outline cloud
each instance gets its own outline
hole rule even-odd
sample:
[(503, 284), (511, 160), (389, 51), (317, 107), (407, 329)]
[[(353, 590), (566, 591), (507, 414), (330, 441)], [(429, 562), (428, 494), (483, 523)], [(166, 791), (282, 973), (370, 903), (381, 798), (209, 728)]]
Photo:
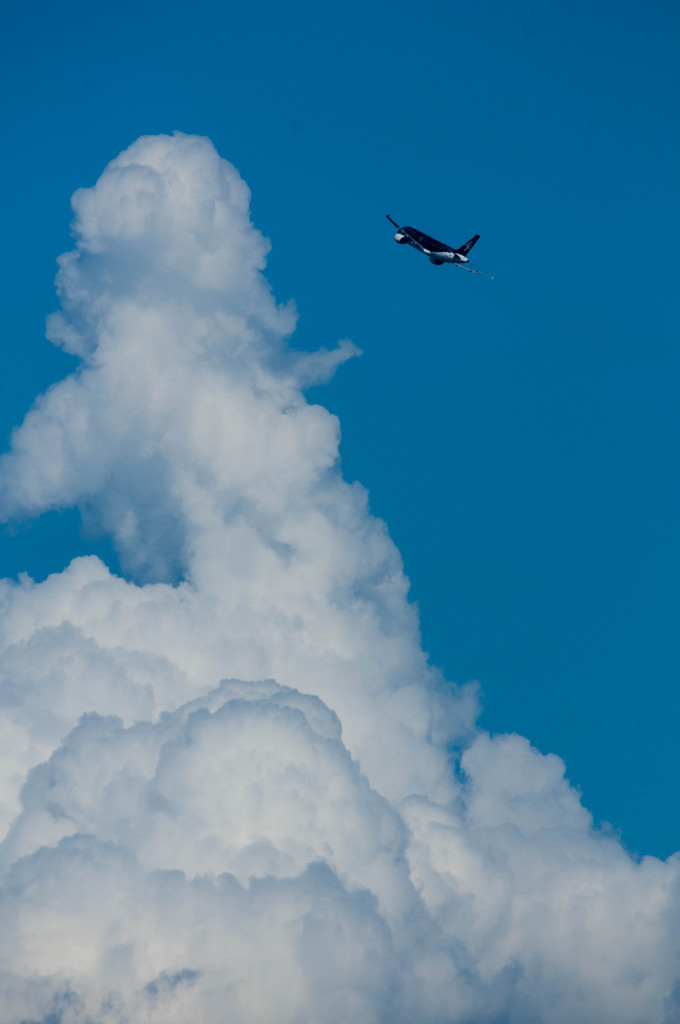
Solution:
[(338, 420), (303, 394), (357, 352), (351, 342), (305, 355), (290, 347), (296, 310), (277, 304), (263, 274), (269, 244), (250, 222), (248, 187), (206, 139), (178, 135), (140, 138), (73, 199), (75, 249), (61, 258), (57, 284), (62, 309), (47, 322), (50, 339), (81, 358), (80, 369), (36, 400), (0, 463), (0, 512), (5, 520), (77, 505), (91, 526), (111, 533), (127, 577), (119, 578), (95, 557), (81, 558), (38, 584), (26, 577), (0, 582), (0, 916), (0, 1016), (7, 1024), (162, 1021), (380, 1022), (384, 1021), (670, 1023), (678, 997), (678, 859), (633, 861), (612, 836), (596, 831), (556, 756), (539, 754), (524, 738), (475, 732), (476, 688), (451, 686), (427, 662), (400, 557), (383, 523), (370, 515), (365, 490), (341, 477)]

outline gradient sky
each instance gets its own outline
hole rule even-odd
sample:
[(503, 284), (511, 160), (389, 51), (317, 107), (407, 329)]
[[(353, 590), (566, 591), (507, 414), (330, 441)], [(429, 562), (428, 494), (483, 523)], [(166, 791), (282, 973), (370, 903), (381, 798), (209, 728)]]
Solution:
[[(665, 856), (680, 847), (677, 733), (680, 644), (678, 624), (678, 271), (678, 11), (667, 4), (580, 2), (565, 6), (489, 2), (231, 4), (44, 2), (6, 0), (1, 15), (4, 155), (0, 171), (5, 199), (4, 310), (0, 421), (3, 449), (35, 396), (74, 365), (44, 340), (44, 319), (57, 305), (53, 284), (56, 256), (69, 248), (70, 196), (77, 187), (92, 185), (107, 162), (142, 133), (181, 131), (208, 135), (252, 188), (254, 223), (273, 241), (268, 276), (278, 300), (295, 299), (301, 316), (294, 344), (312, 349), (349, 336), (365, 353), (312, 395), (341, 417), (344, 473), (369, 487), (373, 511), (384, 518), (402, 554), (421, 613), (425, 646), (452, 681), (480, 678), (485, 695), (484, 728), (525, 734), (540, 750), (559, 753), (597, 820), (611, 822), (631, 850)], [(36, 524), (13, 526), (0, 535), (0, 575), (44, 577), (79, 553), (95, 550), (116, 565), (106, 541), (80, 537), (76, 515), (52, 513)], [(393, 244), (386, 213), (457, 245), (479, 231), (475, 259), (496, 276), (493, 282), (437, 267)]]

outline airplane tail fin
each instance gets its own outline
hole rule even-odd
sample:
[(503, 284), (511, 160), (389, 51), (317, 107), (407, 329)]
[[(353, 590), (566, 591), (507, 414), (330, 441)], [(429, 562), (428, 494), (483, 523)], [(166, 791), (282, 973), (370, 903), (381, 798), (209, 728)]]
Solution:
[(478, 234), (466, 242), (459, 248), (455, 252), (461, 255), (466, 256), (478, 240), (480, 236)]

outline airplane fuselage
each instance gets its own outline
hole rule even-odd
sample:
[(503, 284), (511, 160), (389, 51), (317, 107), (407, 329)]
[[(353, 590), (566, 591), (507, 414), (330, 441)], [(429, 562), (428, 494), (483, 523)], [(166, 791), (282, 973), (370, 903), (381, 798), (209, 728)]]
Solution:
[(461, 267), (474, 274), (480, 274), (486, 277), (492, 277), (479, 268), (473, 269), (474, 265), (466, 266), (469, 262), (468, 254), (479, 239), (479, 234), (475, 235), (459, 247), (455, 248), (432, 237), (410, 226), (400, 226), (388, 213), (387, 218), (397, 231), (393, 239), (400, 244), (407, 244), (428, 257), (431, 263), (438, 265), (448, 264)]
[(409, 244), (418, 251), (424, 252), (433, 264), (440, 265), (446, 263), (468, 263), (468, 258), (427, 235), (407, 226), (409, 234), (399, 231), (394, 235), (395, 241), (400, 244)]

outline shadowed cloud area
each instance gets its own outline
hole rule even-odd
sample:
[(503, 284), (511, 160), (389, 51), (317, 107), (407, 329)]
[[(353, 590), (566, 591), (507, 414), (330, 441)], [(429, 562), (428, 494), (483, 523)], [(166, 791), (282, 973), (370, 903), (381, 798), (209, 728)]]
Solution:
[(77, 505), (86, 524), (112, 536), (127, 578), (116, 577), (97, 557), (80, 558), (39, 584), (25, 577), (0, 582), (0, 916), (0, 1019), (6, 1024), (212, 1024), (219, 1019), (250, 1024), (483, 1024), (577, 1024), (673, 1024), (679, 1020), (679, 859), (634, 861), (612, 835), (596, 831), (558, 756), (541, 754), (519, 735), (491, 736), (476, 729), (477, 689), (453, 687), (427, 662), (398, 552), (381, 521), (369, 515), (366, 490), (343, 479), (338, 461), (339, 423), (303, 394), (358, 351), (346, 340), (333, 351), (297, 352), (288, 344), (297, 319), (293, 306), (277, 304), (263, 274), (269, 243), (249, 221), (249, 188), (207, 139), (180, 135), (141, 138), (107, 167), (97, 184), (74, 195), (76, 249), (61, 257), (57, 285), (62, 309), (47, 322), (49, 339), (83, 360), (79, 370), (37, 399), (0, 462), (0, 514), (5, 522)]

